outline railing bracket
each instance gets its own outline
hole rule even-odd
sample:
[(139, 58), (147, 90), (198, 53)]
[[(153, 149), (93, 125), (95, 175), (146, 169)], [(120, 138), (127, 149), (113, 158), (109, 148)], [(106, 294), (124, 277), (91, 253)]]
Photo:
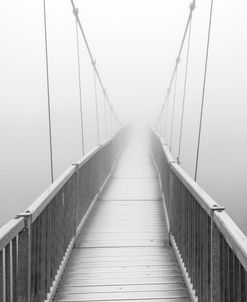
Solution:
[(213, 216), (213, 214), (215, 211), (219, 211), (220, 212), (225, 210), (225, 207), (220, 206), (216, 205), (215, 205), (210, 209), (211, 213), (211, 216)]
[(24, 218), (24, 220), (25, 228), (29, 228), (31, 224), (32, 220), (32, 214), (28, 209), (28, 211), (21, 213), (18, 214), (14, 217), (17, 218)]

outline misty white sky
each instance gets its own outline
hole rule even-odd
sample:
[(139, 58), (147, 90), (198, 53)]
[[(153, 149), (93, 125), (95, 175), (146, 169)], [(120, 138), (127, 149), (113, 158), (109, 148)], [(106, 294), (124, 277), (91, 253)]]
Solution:
[[(43, 14), (43, 1), (19, 0), (10, 0), (0, 2), (0, 137), (1, 141), (0, 162), (0, 225), (25, 208), (50, 184), (49, 171), (48, 127)], [(159, 0), (75, 0), (90, 45), (109, 96), (122, 120), (145, 118), (152, 121), (157, 115), (164, 98), (174, 64), (188, 14), (190, 1), (180, 0), (167, 1)], [(215, 0), (205, 103), (198, 181), (220, 204), (225, 205), (233, 218), (247, 232), (245, 217), (246, 209), (247, 161), (246, 120), (247, 38), (246, 1), (242, 0)], [(75, 21), (69, 0), (47, 0), (48, 51), (49, 57), (55, 176), (81, 157), (79, 99), (76, 48)], [(185, 124), (181, 159), (183, 168), (193, 177), (204, 64), (210, 1), (198, 1), (193, 18), (190, 61), (185, 116)], [(95, 112), (92, 68), (81, 37), (80, 48), (84, 113), (86, 133), (86, 150), (89, 151), (96, 143)], [(175, 157), (177, 153), (178, 133), (185, 63), (183, 54), (178, 73), (178, 90), (176, 102), (174, 139), (172, 149)], [(99, 102), (102, 126), (103, 96), (98, 87)]]

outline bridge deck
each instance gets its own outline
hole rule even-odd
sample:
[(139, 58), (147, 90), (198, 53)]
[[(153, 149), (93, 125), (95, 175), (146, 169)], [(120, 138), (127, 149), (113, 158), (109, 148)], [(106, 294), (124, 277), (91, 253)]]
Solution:
[(139, 138), (138, 142), (134, 140), (126, 147), (106, 188), (100, 197), (83, 230), (78, 240), (78, 247), (74, 249), (55, 297), (54, 301), (58, 302), (87, 301), (134, 301), (138, 302), (145, 301), (162, 301), (185, 302), (190, 301), (188, 293), (172, 248), (168, 244), (168, 237), (157, 175), (148, 150), (148, 144)]

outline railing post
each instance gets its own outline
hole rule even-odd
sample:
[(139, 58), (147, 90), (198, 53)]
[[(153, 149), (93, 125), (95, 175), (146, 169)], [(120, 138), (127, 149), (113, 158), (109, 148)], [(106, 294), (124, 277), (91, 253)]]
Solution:
[(31, 254), (32, 236), (31, 232), (32, 216), (31, 212), (27, 211), (18, 215), (17, 214), (17, 218), (24, 217), (25, 221), (25, 228), (19, 233), (18, 238), (18, 261), (17, 265), (18, 269), (17, 268), (18, 273), (17, 278), (17, 301), (20, 302), (24, 301), (31, 302)]
[(76, 170), (76, 195), (74, 207), (74, 219), (75, 227), (74, 225), (75, 231), (74, 229), (75, 244), (74, 244), (76, 248), (77, 240), (77, 208), (79, 201), (79, 165), (78, 163), (74, 163), (76, 164), (72, 164), (75, 166)]
[(173, 217), (172, 208), (171, 208), (174, 202), (174, 179), (172, 171), (172, 165), (177, 163), (177, 161), (173, 160), (175, 161), (168, 161), (168, 168), (169, 170), (167, 174), (169, 173), (169, 182), (167, 190), (168, 190), (167, 194), (168, 198), (168, 205), (167, 212), (169, 220), (169, 228), (168, 233), (169, 231), (169, 238), (170, 236), (171, 231), (173, 224)]
[(170, 236), (173, 230), (173, 216), (171, 206), (173, 203), (174, 196), (173, 187), (173, 178), (171, 166), (171, 163), (168, 163), (169, 173), (169, 187), (167, 188), (168, 192), (167, 191), (168, 199), (168, 204), (167, 213), (169, 221), (169, 231), (168, 229), (169, 240), (170, 242)]
[(210, 297), (211, 297), (210, 301), (213, 302), (220, 302), (220, 233), (215, 224), (214, 223), (214, 212), (217, 211), (222, 211), (226, 208), (220, 207), (215, 205), (215, 206), (211, 208), (211, 229), (210, 244), (211, 250), (210, 261), (211, 265), (210, 270)]

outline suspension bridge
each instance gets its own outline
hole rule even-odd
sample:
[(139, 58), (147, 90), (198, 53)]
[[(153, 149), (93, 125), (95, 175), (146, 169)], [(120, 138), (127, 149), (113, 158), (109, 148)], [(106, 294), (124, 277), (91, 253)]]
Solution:
[[(51, 186), (22, 213), (18, 214), (0, 229), (0, 301), (7, 302), (53, 301), (58, 302), (93, 301), (165, 301), (184, 302), (188, 301), (235, 302), (247, 302), (247, 239), (223, 208), (207, 194), (196, 182), (200, 150), (200, 136), (202, 125), (203, 107), (206, 84), (213, 2), (211, 2), (198, 139), (195, 174), (193, 179), (180, 167), (180, 157), (183, 128), (183, 114), (186, 101), (186, 88), (190, 46), (190, 34), (195, 1), (191, 3), (185, 29), (165, 99), (154, 129), (148, 128), (134, 128), (131, 124), (123, 127), (108, 96), (80, 20), (78, 11), (73, 0), (71, 2), (76, 25), (79, 87), (80, 94), (82, 159), (71, 166), (55, 180), (53, 175), (52, 122), (50, 110), (49, 69), (45, 0), (44, 1), (44, 21), (49, 134)], [(84, 155), (84, 136), (83, 109), (81, 95), (80, 62), (78, 36), (80, 32), (83, 37), (92, 65), (94, 76), (96, 123), (98, 145), (90, 152)], [(184, 84), (183, 105), (180, 128), (178, 155), (175, 159), (171, 151), (176, 91), (177, 73), (186, 37), (188, 38)], [(104, 122), (105, 140), (100, 140), (100, 128), (97, 98), (96, 81), (98, 81), (104, 95)], [(174, 90), (170, 129), (167, 127), (168, 103), (172, 89)], [(170, 131), (170, 141), (165, 135)]]

